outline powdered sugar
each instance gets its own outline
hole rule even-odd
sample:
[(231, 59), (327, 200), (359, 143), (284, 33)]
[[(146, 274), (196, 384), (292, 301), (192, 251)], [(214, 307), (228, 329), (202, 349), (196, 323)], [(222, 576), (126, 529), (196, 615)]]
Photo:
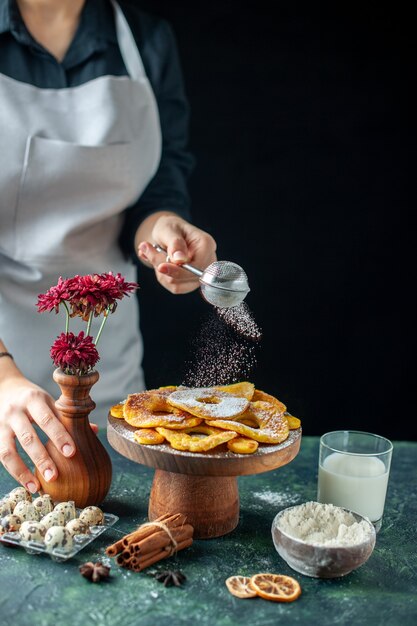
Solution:
[(189, 412), (198, 417), (217, 418), (217, 417), (230, 418), (237, 416), (244, 412), (249, 404), (248, 400), (234, 396), (228, 393), (205, 388), (195, 388), (176, 391), (170, 394), (168, 398), (169, 404)]
[(236, 332), (240, 334), (247, 339), (257, 342), (261, 340), (262, 334), (260, 329), (256, 323), (250, 310), (246, 303), (241, 302), (238, 306), (227, 308), (216, 308), (216, 312), (219, 317)]
[[(187, 364), (187, 369), (183, 384), (188, 387), (210, 387), (218, 385), (225, 385), (248, 379), (257, 362), (256, 355), (257, 342), (253, 338), (256, 334), (251, 325), (251, 318), (248, 307), (242, 304), (231, 309), (212, 309), (209, 317), (203, 322), (200, 333), (193, 342), (193, 356)], [(248, 324), (250, 340), (241, 330)], [(239, 312), (243, 313), (241, 318)]]

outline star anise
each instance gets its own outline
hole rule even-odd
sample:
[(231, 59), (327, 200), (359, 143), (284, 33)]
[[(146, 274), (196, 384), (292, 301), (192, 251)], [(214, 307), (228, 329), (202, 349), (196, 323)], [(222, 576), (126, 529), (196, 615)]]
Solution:
[(178, 587), (184, 582), (186, 581), (186, 577), (183, 573), (178, 570), (165, 570), (155, 574), (155, 579), (158, 581), (163, 583), (165, 587), (168, 587), (174, 585)]
[(100, 580), (108, 578), (110, 573), (110, 567), (107, 566), (100, 562), (92, 563), (94, 562), (87, 562), (80, 566), (79, 569), (81, 575), (95, 583), (99, 582)]

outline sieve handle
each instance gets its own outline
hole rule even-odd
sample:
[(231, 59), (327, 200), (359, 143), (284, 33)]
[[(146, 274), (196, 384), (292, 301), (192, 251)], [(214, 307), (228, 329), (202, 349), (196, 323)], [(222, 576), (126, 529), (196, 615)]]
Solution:
[[(203, 271), (187, 263), (184, 263), (179, 266), (189, 271), (199, 277), (203, 276)], [(167, 254), (167, 251), (157, 244), (153, 244), (153, 247), (159, 252), (163, 252), (161, 253)]]

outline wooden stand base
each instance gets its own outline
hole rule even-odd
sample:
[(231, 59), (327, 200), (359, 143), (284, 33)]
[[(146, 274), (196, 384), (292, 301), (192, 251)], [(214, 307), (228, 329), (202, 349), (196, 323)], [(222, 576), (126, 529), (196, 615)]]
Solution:
[(237, 481), (236, 477), (204, 476), (181, 474), (156, 469), (151, 491), (149, 505), (149, 517), (151, 521), (164, 514), (182, 512), (187, 518), (187, 522), (194, 526), (194, 538), (212, 538), (224, 535), (232, 531), (237, 526), (239, 519), (239, 497)]
[(227, 449), (222, 452), (198, 454), (173, 449), (167, 444), (155, 445), (139, 445), (134, 438), (135, 427), (128, 425), (124, 420), (108, 416), (108, 441), (117, 452), (137, 463), (156, 468), (150, 496), (148, 515), (151, 521), (162, 515), (169, 513), (181, 513), (187, 516), (187, 520), (195, 529), (194, 538), (207, 539), (224, 535), (235, 529), (239, 520), (239, 498), (237, 476), (255, 474), (272, 470), (291, 462), (299, 451), (301, 439), (301, 428), (290, 431), (288, 439), (278, 445), (263, 445), (260, 450), (250, 455), (231, 454)]

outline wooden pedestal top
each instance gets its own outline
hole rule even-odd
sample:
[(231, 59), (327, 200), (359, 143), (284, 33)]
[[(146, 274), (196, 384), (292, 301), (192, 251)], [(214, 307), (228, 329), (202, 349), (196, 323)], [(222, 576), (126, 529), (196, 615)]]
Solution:
[(115, 418), (109, 415), (108, 420), (107, 435), (110, 445), (122, 455), (135, 462), (151, 467), (175, 473), (205, 476), (235, 476), (255, 474), (270, 471), (286, 464), (293, 460), (299, 451), (301, 440), (301, 429), (291, 430), (287, 439), (279, 445), (260, 444), (256, 453), (248, 455), (235, 454), (229, 451), (223, 446), (219, 447), (216, 452), (196, 453), (175, 450), (167, 444), (151, 445), (141, 445), (134, 440), (133, 433), (138, 429), (129, 425), (123, 420)]

